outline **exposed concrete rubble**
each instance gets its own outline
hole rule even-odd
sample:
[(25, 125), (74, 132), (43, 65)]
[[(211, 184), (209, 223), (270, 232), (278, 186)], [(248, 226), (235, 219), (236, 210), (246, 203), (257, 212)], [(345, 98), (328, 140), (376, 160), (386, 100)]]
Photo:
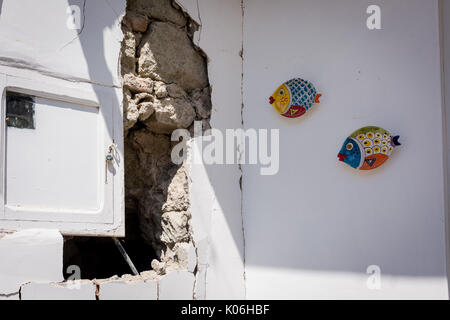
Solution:
[(191, 19), (169, 0), (128, 0), (127, 11), (122, 24), (124, 36), (121, 54), (121, 71), (124, 89), (125, 169), (126, 215), (138, 215), (140, 230), (144, 239), (153, 246), (159, 259), (152, 262), (151, 277), (163, 275), (172, 270), (187, 270), (193, 273), (196, 269), (196, 251), (193, 243), (189, 200), (188, 175), (185, 164), (177, 165), (172, 163), (170, 155), (174, 145), (170, 139), (171, 132), (179, 128), (191, 128), (194, 120), (203, 120), (203, 129), (208, 128), (211, 109), (211, 93), (208, 82), (205, 55), (192, 43), (192, 33), (196, 28), (196, 24)]

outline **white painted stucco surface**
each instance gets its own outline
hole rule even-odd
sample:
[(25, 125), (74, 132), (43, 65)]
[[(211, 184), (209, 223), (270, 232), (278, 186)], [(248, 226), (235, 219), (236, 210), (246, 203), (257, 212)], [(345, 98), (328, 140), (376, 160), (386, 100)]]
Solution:
[[(440, 66), (437, 1), (377, 1), (381, 8), (382, 30), (369, 31), (366, 27), (368, 1), (265, 1), (245, 0), (244, 24), (244, 128), (280, 128), (280, 172), (273, 176), (260, 176), (257, 166), (244, 166), (243, 206), (246, 248), (247, 299), (269, 298), (448, 298), (445, 258), (445, 230)], [(402, 144), (383, 166), (371, 172), (358, 172), (338, 161), (337, 154), (344, 140), (351, 132), (365, 125), (377, 125), (400, 135)], [(268, 103), (268, 98), (281, 83), (294, 77), (301, 77), (312, 82), (323, 95), (322, 102), (301, 118), (292, 120), (279, 116)], [(369, 290), (366, 284), (368, 277), (366, 270), (371, 264), (381, 267), (381, 290)]]

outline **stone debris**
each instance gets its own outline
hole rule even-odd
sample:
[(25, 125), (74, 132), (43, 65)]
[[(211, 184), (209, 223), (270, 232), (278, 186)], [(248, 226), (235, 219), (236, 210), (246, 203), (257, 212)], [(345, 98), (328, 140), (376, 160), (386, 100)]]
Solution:
[(139, 104), (138, 105), (138, 110), (139, 116), (138, 120), (143, 121), (149, 118), (154, 112), (155, 111), (154, 106), (152, 102), (143, 102)]
[(123, 25), (122, 29), (124, 37), (123, 38), (121, 52), (120, 56), (121, 60), (120, 67), (122, 75), (127, 74), (134, 74), (136, 67), (136, 48), (139, 44), (142, 37), (142, 35), (137, 33), (133, 33), (130, 29)]
[(123, 77), (123, 84), (124, 88), (128, 89), (132, 92), (143, 93), (141, 92), (148, 93), (153, 93), (153, 82), (152, 80), (148, 78), (144, 78), (136, 77), (135, 75), (131, 74), (125, 74)]
[(160, 99), (164, 98), (168, 96), (167, 87), (164, 82), (158, 81), (156, 82), (155, 83), (155, 93), (156, 97)]
[(186, 99), (174, 98), (169, 97), (156, 100), (153, 106), (155, 113), (145, 124), (152, 132), (169, 134), (174, 130), (180, 128), (187, 128), (191, 125), (195, 118), (195, 111), (191, 103)]

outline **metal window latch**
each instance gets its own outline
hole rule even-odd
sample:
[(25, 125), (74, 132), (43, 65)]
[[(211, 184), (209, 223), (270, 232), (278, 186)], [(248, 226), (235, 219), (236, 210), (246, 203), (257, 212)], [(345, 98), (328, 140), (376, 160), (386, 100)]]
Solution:
[(114, 156), (117, 151), (117, 148), (115, 144), (109, 145), (108, 152), (105, 157), (105, 184), (107, 184), (108, 172), (108, 166), (110, 163), (111, 165), (114, 160)]

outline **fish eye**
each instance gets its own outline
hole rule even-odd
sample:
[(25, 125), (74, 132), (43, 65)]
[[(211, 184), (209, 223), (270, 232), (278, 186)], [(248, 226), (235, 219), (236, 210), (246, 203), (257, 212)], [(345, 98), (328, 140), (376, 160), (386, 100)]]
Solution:
[(346, 148), (346, 149), (350, 151), (351, 150), (353, 149), (353, 144), (351, 143), (347, 143)]
[(278, 93), (280, 96), (283, 96), (285, 92), (284, 91), (283, 89), (280, 89)]

